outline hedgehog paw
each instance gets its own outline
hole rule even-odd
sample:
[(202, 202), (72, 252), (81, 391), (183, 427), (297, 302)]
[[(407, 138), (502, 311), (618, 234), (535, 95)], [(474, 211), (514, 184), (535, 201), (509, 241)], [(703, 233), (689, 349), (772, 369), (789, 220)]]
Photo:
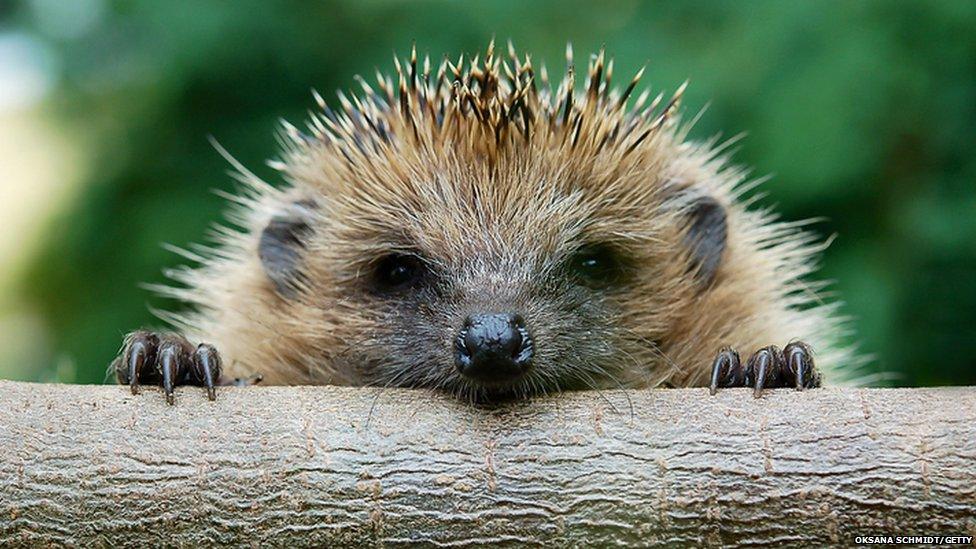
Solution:
[(210, 344), (202, 343), (194, 347), (186, 338), (175, 334), (162, 334), (141, 329), (126, 336), (121, 352), (112, 365), (119, 383), (129, 385), (133, 394), (138, 394), (139, 384), (150, 384), (162, 386), (168, 404), (174, 404), (174, 387), (180, 385), (192, 385), (205, 387), (209, 400), (214, 400), (216, 396), (215, 385), (220, 384), (221, 366), (221, 358), (217, 350)]
[(752, 387), (756, 398), (760, 397), (764, 388), (777, 388), (794, 387), (798, 390), (821, 387), (821, 375), (814, 365), (812, 349), (803, 342), (796, 341), (790, 343), (782, 350), (775, 346), (764, 347), (755, 352), (743, 366), (737, 351), (730, 347), (725, 347), (720, 350), (713, 362), (710, 389), (711, 394), (715, 394), (719, 388), (744, 387)]

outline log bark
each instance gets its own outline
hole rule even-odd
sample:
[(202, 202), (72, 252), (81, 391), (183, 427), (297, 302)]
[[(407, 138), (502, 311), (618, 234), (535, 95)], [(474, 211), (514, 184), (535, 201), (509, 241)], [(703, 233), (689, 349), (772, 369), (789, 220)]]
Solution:
[(776, 390), (756, 400), (748, 390), (725, 390), (713, 398), (703, 389), (571, 393), (490, 407), (478, 407), (425, 391), (314, 387), (254, 387), (221, 389), (216, 402), (209, 402), (198, 388), (179, 389), (176, 406), (167, 406), (155, 388), (136, 396), (118, 386), (76, 386), (0, 382), (0, 546), (191, 546), (221, 544), (265, 546), (434, 545), (605, 545), (852, 544), (856, 535), (976, 535), (976, 388)]

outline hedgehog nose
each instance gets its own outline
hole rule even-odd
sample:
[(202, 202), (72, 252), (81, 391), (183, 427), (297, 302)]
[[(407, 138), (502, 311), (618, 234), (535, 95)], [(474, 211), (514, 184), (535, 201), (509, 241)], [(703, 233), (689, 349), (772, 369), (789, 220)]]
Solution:
[(507, 313), (488, 313), (468, 316), (456, 338), (455, 361), (457, 368), (464, 376), (477, 381), (491, 383), (501, 383), (513, 381), (525, 373), (530, 368), (533, 351), (533, 342), (520, 315)]

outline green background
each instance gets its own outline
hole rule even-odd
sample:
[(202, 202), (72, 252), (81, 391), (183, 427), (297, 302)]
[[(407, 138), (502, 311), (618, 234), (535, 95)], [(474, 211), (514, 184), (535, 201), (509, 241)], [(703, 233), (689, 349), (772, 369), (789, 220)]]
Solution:
[(92, 167), (74, 196), (31, 246), (30, 258), (11, 291), (38, 312), (47, 336), (19, 355), (21, 377), (99, 383), (126, 330), (155, 322), (148, 307), (174, 307), (137, 286), (142, 282), (163, 282), (161, 270), (181, 262), (159, 244), (200, 242), (225, 205), (210, 189), (233, 190), (226, 164), (206, 140), (209, 134), (265, 179), (277, 181), (263, 162), (277, 151), (273, 134), (278, 118), (300, 123), (313, 105), (311, 87), (332, 98), (336, 89), (353, 89), (355, 74), (390, 69), (393, 50), (406, 53), (412, 41), (434, 57), (482, 51), (491, 36), (511, 40), (559, 72), (566, 41), (572, 41), (579, 58), (605, 44), (621, 80), (647, 63), (644, 83), (668, 92), (690, 78), (686, 109), (692, 113), (710, 105), (691, 135), (698, 138), (748, 132), (735, 158), (759, 176), (772, 174), (763, 204), (774, 205), (789, 220), (824, 217), (812, 230), (837, 237), (825, 256), (821, 276), (835, 280), (864, 352), (873, 356), (870, 368), (897, 385), (976, 384), (976, 1), (754, 2), (352, 2), (330, 3), (246, 1), (56, 2), (0, 3), (0, 30), (28, 33), (51, 51), (58, 78), (43, 110), (48, 118), (84, 143)]

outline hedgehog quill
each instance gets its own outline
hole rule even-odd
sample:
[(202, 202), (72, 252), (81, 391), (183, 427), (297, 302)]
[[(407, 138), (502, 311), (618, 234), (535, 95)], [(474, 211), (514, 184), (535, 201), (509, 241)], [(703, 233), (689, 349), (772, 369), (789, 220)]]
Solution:
[(580, 389), (669, 386), (752, 387), (756, 396), (770, 387), (810, 388), (843, 380), (852, 353), (840, 343), (843, 325), (836, 303), (821, 303), (816, 294), (824, 285), (807, 280), (823, 247), (800, 223), (781, 222), (769, 210), (753, 209), (743, 195), (751, 185), (744, 170), (730, 163), (727, 143), (690, 141), (679, 111), (684, 85), (671, 96), (637, 92), (643, 71), (615, 87), (614, 63), (602, 51), (590, 57), (579, 87), (571, 48), (567, 48), (567, 72), (557, 81), (510, 45), (502, 56), (491, 43), (483, 58), (444, 60), (435, 69), (428, 58), (396, 59), (392, 77), (378, 72), (373, 84), (359, 77), (360, 93), (339, 95), (335, 110), (315, 93), (318, 108), (303, 131), (285, 122), (280, 132), (281, 156), (271, 163), (285, 182), (279, 187), (263, 182), (230, 157), (243, 188), (232, 196), (234, 229), (218, 228), (216, 246), (178, 250), (195, 265), (168, 273), (176, 284), (154, 289), (193, 306), (192, 313), (162, 315), (174, 331), (139, 330), (128, 335), (111, 368), (136, 393), (140, 384), (161, 385), (171, 404), (177, 384), (199, 385), (214, 399), (216, 387), (260, 376), (270, 384), (327, 384), (437, 388), (476, 401)]

